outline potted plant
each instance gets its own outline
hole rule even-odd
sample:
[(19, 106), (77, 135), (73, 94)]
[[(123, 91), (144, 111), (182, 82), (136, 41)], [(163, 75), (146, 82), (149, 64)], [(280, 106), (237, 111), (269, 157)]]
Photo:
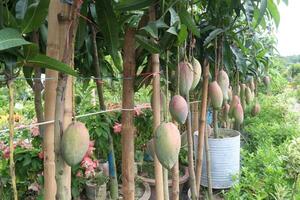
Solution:
[[(135, 181), (135, 199), (138, 200), (149, 200), (151, 195), (151, 189), (148, 183), (146, 182), (145, 182), (138, 177)], [(120, 198), (118, 199), (123, 199), (122, 194), (122, 189), (120, 184), (120, 190), (119, 188), (120, 194)]]
[[(153, 165), (154, 166), (153, 162), (144, 162), (143, 164), (138, 166), (138, 178), (144, 183), (150, 184), (149, 185), (151, 189), (151, 193), (150, 200), (155, 200), (156, 198), (155, 184), (154, 169)], [(179, 181), (180, 189), (180, 194), (184, 184), (188, 181), (189, 177), (188, 168), (186, 167), (180, 167), (180, 177)], [(171, 191), (172, 183), (171, 177), (172, 175), (170, 172), (169, 175), (169, 179), (168, 183), (169, 189), (169, 195), (171, 199), (172, 197)]]
[(88, 200), (105, 200), (107, 195), (106, 192), (106, 183), (107, 183), (109, 178), (108, 177), (104, 175), (102, 171), (95, 173), (94, 176), (90, 177), (87, 181), (85, 187), (85, 193)]

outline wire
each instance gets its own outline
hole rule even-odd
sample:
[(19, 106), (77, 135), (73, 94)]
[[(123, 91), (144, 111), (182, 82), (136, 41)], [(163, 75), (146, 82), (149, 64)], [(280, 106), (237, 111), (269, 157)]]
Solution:
[[(122, 111), (122, 110), (127, 111), (132, 111), (136, 109), (132, 108), (130, 109), (126, 108), (117, 108), (113, 109), (106, 110), (90, 113), (75, 116), (75, 120), (76, 119), (82, 118), (99, 114), (111, 112)], [(50, 124), (54, 123), (54, 120), (50, 120), (48, 121), (37, 123), (35, 123), (27, 125), (21, 125), (17, 127), (14, 128), (14, 130), (19, 130), (31, 128), (37, 126)], [(145, 106), (137, 105), (139, 106), (135, 106), (135, 108), (144, 109), (151, 108), (151, 106), (149, 105), (143, 105)], [(4, 129), (0, 131), (0, 134), (9, 131), (9, 129)]]

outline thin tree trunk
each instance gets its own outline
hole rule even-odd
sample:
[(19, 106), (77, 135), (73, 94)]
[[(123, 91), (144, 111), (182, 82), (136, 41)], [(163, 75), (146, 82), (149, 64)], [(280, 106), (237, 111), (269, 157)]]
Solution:
[(123, 195), (124, 199), (129, 200), (133, 200), (135, 196), (134, 166), (134, 134), (135, 130), (133, 122), (133, 113), (134, 101), (134, 80), (136, 64), (135, 61), (135, 29), (131, 28), (127, 28), (125, 33), (124, 46), (123, 50), (124, 54), (123, 61), (124, 59), (124, 68), (123, 75), (124, 79), (123, 81), (122, 112), (122, 183)]
[(211, 167), (210, 152), (208, 138), (208, 134), (206, 131), (205, 136), (205, 145), (206, 161), (206, 165), (208, 181), (208, 188), (209, 196), (209, 200), (212, 200), (213, 198), (212, 186), (211, 171)]
[(196, 175), (196, 187), (200, 195), (201, 174), (202, 172), (203, 152), (204, 140), (204, 136), (206, 128), (206, 115), (207, 111), (208, 93), (209, 71), (209, 64), (206, 59), (204, 63), (203, 76), (203, 82), (201, 108), (200, 120), (200, 124), (198, 132), (198, 143), (197, 156)]
[(164, 168), (163, 169), (163, 175), (164, 191), (164, 199), (169, 200), (169, 191), (168, 176), (168, 169)]
[[(44, 122), (44, 111), (42, 101), (42, 95), (41, 93), (43, 89), (43, 85), (41, 79), (41, 68), (37, 67), (35, 67), (34, 70), (34, 83), (33, 87), (34, 95), (34, 99), (35, 109), (37, 120), (38, 123), (43, 122)], [(34, 31), (32, 37), (32, 41), (38, 45), (39, 45), (39, 36), (38, 32)], [(44, 135), (45, 127), (42, 125), (40, 125), (39, 128), (40, 135), (42, 136)]]
[(18, 196), (16, 184), (15, 166), (14, 159), (14, 143), (13, 145), (14, 139), (14, 93), (13, 80), (8, 80), (8, 83), (7, 83), (9, 91), (9, 147), (10, 151), (9, 155), (10, 159), (9, 165), (10, 163), (10, 171), (11, 181), (13, 192), (13, 194), (14, 200), (18, 200)]
[[(194, 102), (196, 103), (191, 104), (192, 118), (192, 132), (194, 136), (194, 132), (198, 130), (199, 126), (199, 117), (198, 106), (198, 102)], [(195, 100), (197, 100), (196, 98)]]
[[(153, 135), (155, 134), (155, 130), (159, 125), (161, 121), (160, 94), (160, 77), (159, 72), (160, 68), (159, 59), (159, 54), (152, 54), (151, 57), (152, 73), (154, 73), (153, 78), (153, 102), (154, 100), (153, 107)], [(154, 158), (155, 178), (155, 180), (156, 198), (160, 200), (164, 200), (163, 178), (163, 172), (162, 167), (155, 154)], [(155, 13), (155, 7), (154, 5), (150, 7), (149, 12), (149, 21), (154, 21), (156, 20)]]
[(101, 79), (101, 69), (99, 59), (97, 44), (96, 37), (96, 31), (94, 26), (92, 25), (94, 24), (90, 24), (90, 26), (92, 34), (93, 57), (95, 73), (95, 81), (97, 88), (99, 100), (100, 108), (100, 110), (105, 110), (106, 108), (104, 101), (103, 90), (103, 83)]
[[(56, 90), (55, 120), (54, 127), (54, 143), (55, 159), (56, 163), (55, 168), (55, 174), (57, 189), (56, 199), (61, 200), (66, 200), (71, 199), (71, 169), (64, 161), (61, 155), (60, 145), (61, 141), (61, 137), (63, 133), (68, 126), (72, 122), (73, 108), (73, 89), (72, 85), (73, 79), (68, 77), (67, 74), (59, 73), (57, 89)], [(79, 1), (75, 1), (73, 5), (71, 6), (64, 4), (62, 10), (60, 14), (60, 34), (64, 37), (62, 37), (60, 42), (61, 46), (60, 47), (61, 51), (60, 53), (62, 61), (63, 62), (73, 67), (74, 53), (74, 45), (77, 28), (77, 15), (79, 4), (78, 6)]]
[(172, 170), (172, 200), (179, 200), (179, 161), (177, 161), (173, 167)]
[(198, 193), (196, 189), (196, 184), (194, 166), (194, 160), (193, 155), (194, 157), (193, 148), (193, 136), (191, 128), (191, 112), (190, 107), (189, 94), (187, 94), (186, 97), (189, 109), (189, 111), (186, 126), (187, 124), (187, 132), (188, 150), (188, 158), (189, 166), (188, 164), (189, 172), (189, 176), (190, 174), (189, 181), (191, 189), (192, 199), (192, 200), (196, 200), (198, 197)]
[[(54, 124), (45, 125), (45, 131), (43, 139), (44, 163), (44, 196), (45, 200), (54, 200), (56, 193), (55, 171), (55, 167), (54, 142)], [(48, 16), (48, 28), (47, 51), (47, 55), (53, 58), (58, 59), (60, 58), (59, 50), (59, 43), (60, 43), (58, 35), (56, 33), (60, 26), (57, 17), (63, 5), (58, 1), (52, 0), (50, 2)], [(55, 106), (56, 92), (58, 72), (56, 71), (46, 69), (46, 77), (45, 90), (45, 107), (45, 120), (47, 121), (54, 120), (55, 110)]]

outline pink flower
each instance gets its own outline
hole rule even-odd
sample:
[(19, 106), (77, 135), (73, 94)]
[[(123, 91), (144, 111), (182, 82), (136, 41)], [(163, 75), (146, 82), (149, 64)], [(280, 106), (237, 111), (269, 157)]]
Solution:
[(18, 141), (17, 145), (21, 147), (22, 148), (27, 149), (31, 149), (32, 147), (31, 143), (27, 141), (21, 140), (19, 141)]
[(40, 135), (39, 128), (38, 126), (33, 126), (33, 128), (32, 126), (30, 130), (33, 137), (36, 137)]
[(3, 141), (0, 141), (0, 150), (3, 151), (6, 147), (6, 146)]
[(42, 151), (38, 153), (38, 157), (42, 160), (44, 159), (44, 152)]
[(86, 169), (85, 171), (85, 175), (88, 179), (88, 177), (92, 177), (95, 176), (95, 171), (93, 167), (90, 167)]
[(84, 157), (81, 163), (81, 167), (85, 168), (86, 169), (92, 167), (93, 167), (94, 163), (92, 159), (89, 157)]
[(113, 129), (114, 133), (121, 133), (122, 128), (122, 124), (116, 122), (114, 126), (113, 125)]
[(3, 156), (5, 159), (9, 159), (10, 155), (10, 150), (8, 146), (3, 150)]
[(134, 116), (138, 116), (142, 114), (143, 113), (140, 107), (134, 107)]
[(94, 149), (95, 151), (94, 145), (94, 141), (90, 141), (88, 150), (87, 151), (85, 155), (85, 157), (89, 157), (92, 156)]
[(83, 175), (81, 171), (78, 171), (76, 175), (76, 177), (82, 177)]

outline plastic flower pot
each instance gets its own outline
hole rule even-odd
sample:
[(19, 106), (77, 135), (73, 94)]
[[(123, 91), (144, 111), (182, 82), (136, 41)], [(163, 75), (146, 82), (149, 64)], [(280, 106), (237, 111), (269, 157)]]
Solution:
[(85, 189), (87, 198), (89, 200), (106, 200), (106, 195), (107, 197), (106, 190), (107, 190), (106, 183), (105, 183), (101, 185), (97, 185), (96, 183), (88, 182), (87, 181)]

